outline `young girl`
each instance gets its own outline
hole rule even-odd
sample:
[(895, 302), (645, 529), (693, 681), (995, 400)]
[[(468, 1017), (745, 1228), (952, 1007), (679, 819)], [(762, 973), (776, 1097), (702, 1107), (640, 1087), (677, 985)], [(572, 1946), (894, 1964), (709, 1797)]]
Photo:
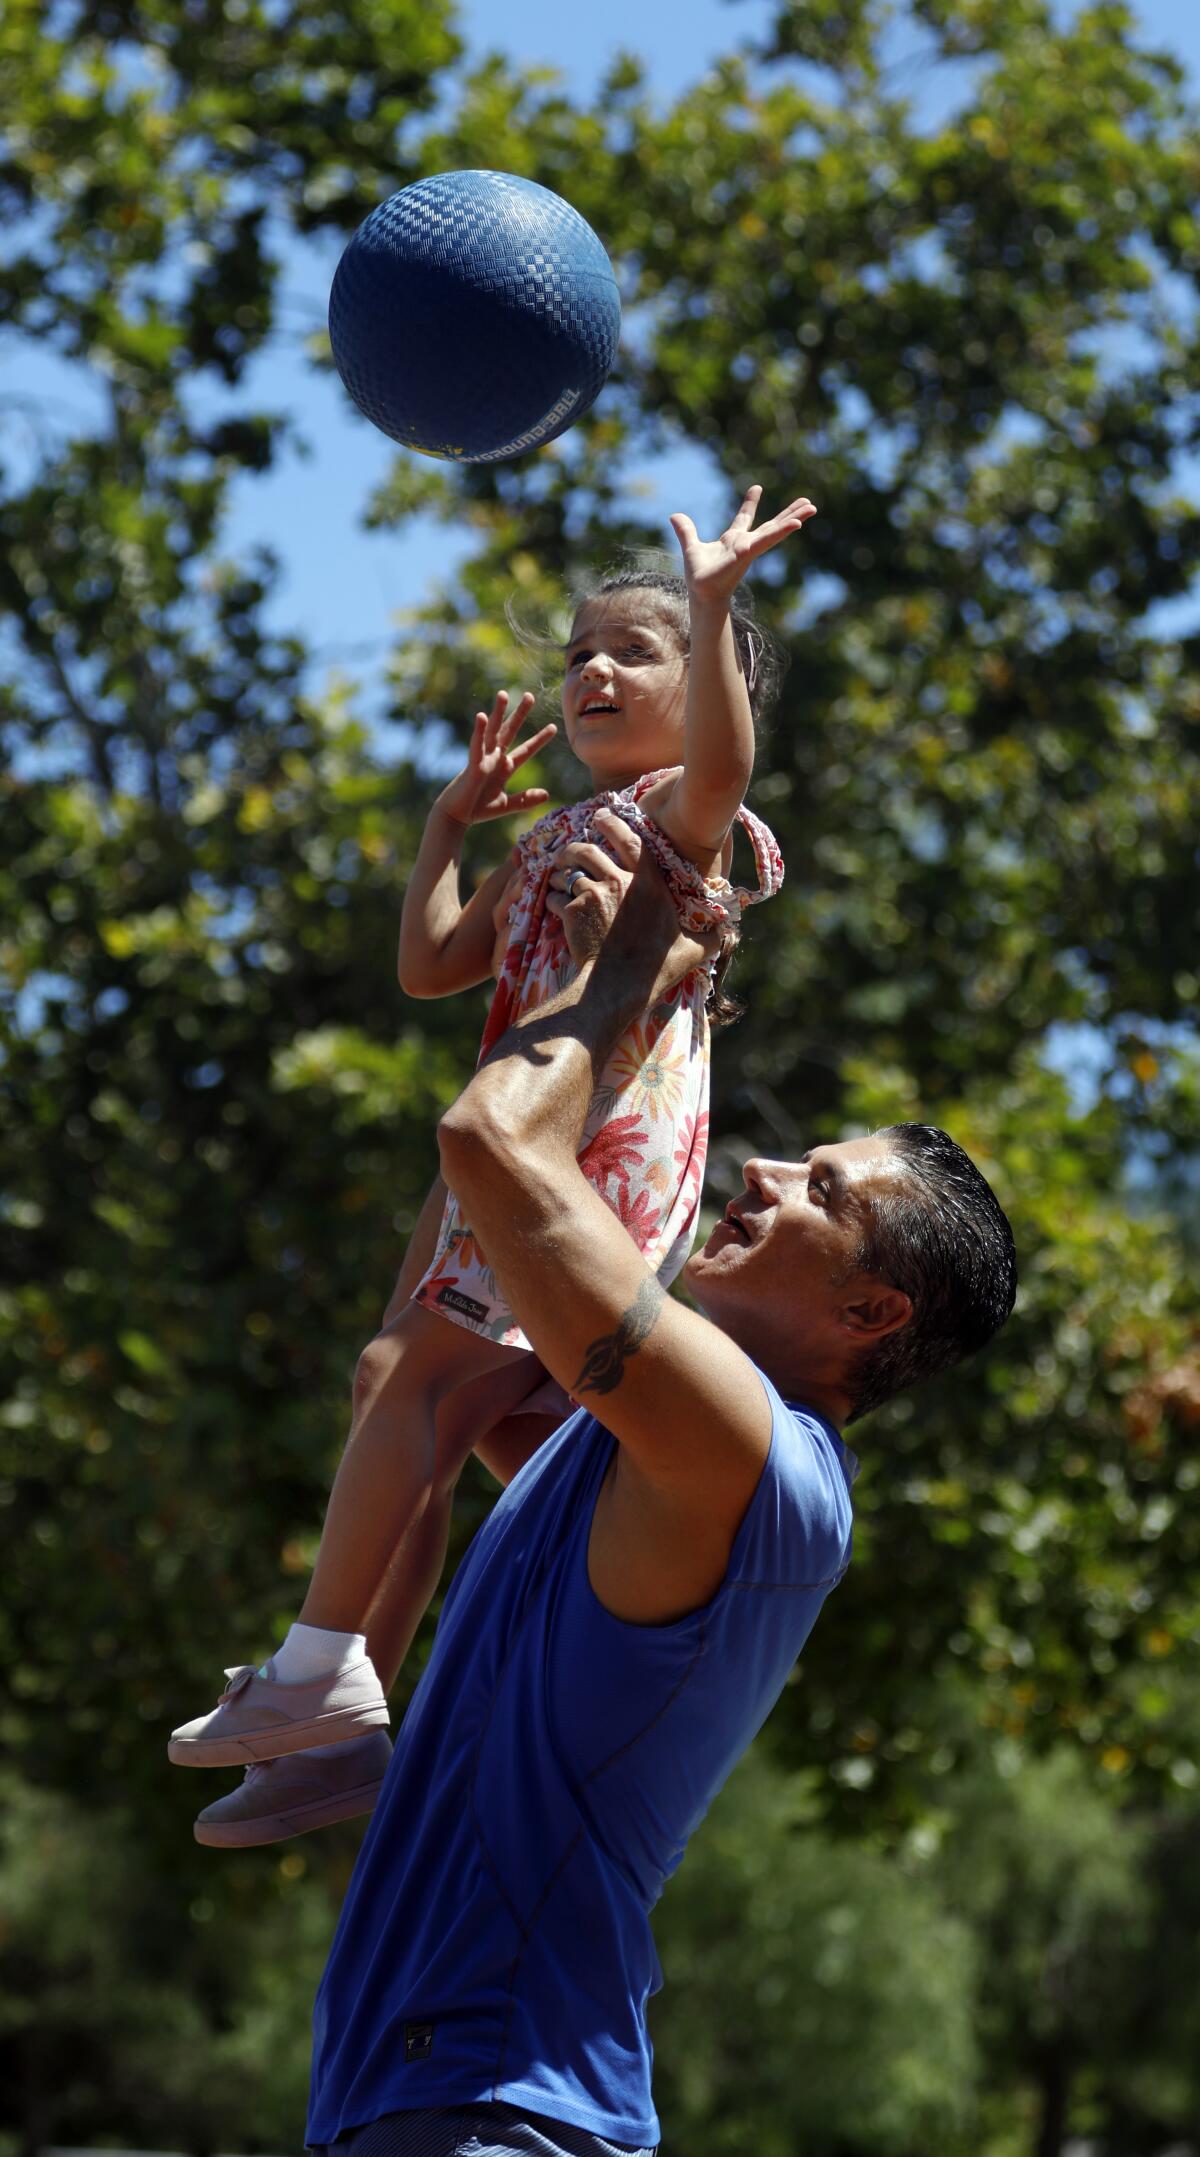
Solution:
[[(557, 731), (549, 724), (521, 742), (533, 695), (477, 713), (467, 762), (431, 809), (402, 910), (398, 977), (409, 995), (431, 998), (474, 987), (499, 971), (481, 1057), (515, 1018), (556, 994), (573, 972), (559, 917), (546, 903), (563, 849), (590, 835), (597, 809), (615, 809), (650, 845), (686, 927), (701, 936), (719, 930), (728, 954), (743, 907), (776, 891), (783, 869), (772, 835), (742, 804), (753, 766), (754, 714), (764, 703), (766, 643), (737, 587), (752, 561), (799, 529), (816, 512), (805, 498), (755, 529), (761, 489), (755, 485), (721, 538), (703, 543), (687, 516), (672, 516), (684, 577), (633, 571), (606, 578), (575, 610), (561, 703), (568, 743), (591, 774), (591, 798), (543, 817), (463, 907), (457, 894), (463, 838), (471, 825), (542, 805), (543, 788), (506, 789), (510, 779)], [(453, 1485), (472, 1446), (505, 1481), (567, 1409), (534, 1357), (451, 1194), (429, 1259), (438, 1199), (430, 1195), (381, 1331), (357, 1366), (354, 1426), (334, 1484), (311, 1584), (298, 1622), (263, 1670), (235, 1669), (216, 1709), (173, 1733), (169, 1757), (184, 1765), (252, 1765), (241, 1788), (200, 1815), (197, 1838), (224, 1845), (271, 1841), (372, 1807), (388, 1754), (386, 1693), (442, 1572)], [(695, 1233), (707, 1140), (708, 1020), (713, 968), (701, 967), (625, 1034), (600, 1078), (586, 1126), (580, 1165), (626, 1226), (664, 1286), (682, 1269)], [(754, 846), (757, 890), (730, 884), (733, 826), (740, 821)]]

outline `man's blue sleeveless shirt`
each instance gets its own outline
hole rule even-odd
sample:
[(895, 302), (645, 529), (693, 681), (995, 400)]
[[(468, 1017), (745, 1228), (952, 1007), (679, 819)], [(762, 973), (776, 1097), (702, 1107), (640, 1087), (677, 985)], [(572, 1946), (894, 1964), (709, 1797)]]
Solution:
[(734, 1544), (725, 1581), (707, 1606), (666, 1627), (631, 1626), (606, 1612), (589, 1584), (586, 1555), (594, 1507), (616, 1441), (591, 1415), (579, 1410), (541, 1449), (502, 1495), (465, 1556), (445, 1602), (430, 1662), (403, 1721), (394, 1757), (355, 1869), (316, 2002), (309, 2142), (319, 2145), (394, 2111), (502, 2100), (636, 2146), (657, 2141), (645, 2007), (661, 1980), (647, 1916), (703, 1814), (772, 1708), (826, 1598), (849, 1563), (853, 1459), (832, 1427), (810, 1410), (787, 1405), (764, 1378), (774, 1420), (770, 1454)]

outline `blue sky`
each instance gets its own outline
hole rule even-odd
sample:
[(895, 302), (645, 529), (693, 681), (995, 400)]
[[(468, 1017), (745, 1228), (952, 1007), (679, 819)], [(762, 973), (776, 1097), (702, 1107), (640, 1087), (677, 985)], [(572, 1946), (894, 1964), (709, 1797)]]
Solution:
[[(266, 542), (281, 556), (283, 571), (271, 611), (276, 628), (301, 628), (317, 654), (316, 678), (334, 664), (366, 680), (365, 711), (379, 707), (379, 674), (399, 610), (420, 600), (432, 580), (451, 572), (456, 552), (454, 537), (435, 525), (414, 522), (401, 534), (365, 534), (359, 522), (366, 496), (388, 473), (396, 448), (356, 414), (336, 378), (316, 373), (303, 352), (303, 335), (322, 326), (337, 250), (314, 247), (289, 255), (283, 329), (235, 398), (288, 412), (308, 445), (307, 455), (288, 454), (273, 474), (238, 485), (223, 537), (231, 555)], [(569, 8), (551, 0), (459, 0), (458, 19), (472, 59), (495, 47), (520, 60), (558, 67), (575, 95), (586, 95), (618, 49), (634, 51), (645, 61), (653, 95), (666, 102), (701, 74), (715, 57), (763, 34), (772, 14), (770, 0), (610, 0), (599, 6)], [(85, 370), (56, 365), (43, 350), (4, 342), (6, 445), (15, 476), (51, 438), (106, 423), (103, 397)], [(656, 498), (665, 522), (668, 509), (687, 507), (702, 525), (724, 508), (724, 490), (700, 452), (684, 449), (655, 470)], [(1195, 0), (1140, 0), (1134, 11), (1150, 38), (1178, 55), (1200, 83), (1200, 4)], [(1101, 1037), (1073, 1027), (1059, 1045), (1059, 1058), (1085, 1100), (1108, 1050)], [(213, 410), (221, 400), (206, 390), (204, 404)]]
[[(453, 569), (454, 541), (438, 527), (409, 527), (402, 536), (358, 534), (354, 523), (366, 491), (386, 472), (393, 450), (367, 425), (356, 422), (334, 384), (297, 381), (299, 404), (316, 452), (311, 463), (282, 473), (269, 484), (277, 500), (274, 509), (260, 483), (232, 521), (230, 537), (249, 531), (289, 530), (288, 575), (276, 606), (280, 620), (320, 624), (315, 639), (327, 652), (352, 651), (354, 669), (369, 675), (386, 648), (395, 611), (418, 600), (430, 580)], [(603, 6), (566, 11), (559, 0), (460, 0), (460, 26), (475, 53), (497, 45), (517, 60), (549, 63), (561, 69), (575, 94), (586, 94), (618, 49), (635, 50), (644, 61), (654, 94), (668, 100), (703, 73), (712, 58), (762, 34), (773, 13), (768, 0), (607, 0)], [(1095, 1099), (1111, 1056), (1108, 1040), (1090, 1026), (1054, 1027), (1044, 1046), (1045, 1061), (1067, 1077), (1080, 1112)], [(672, 508), (685, 507), (702, 523), (720, 512), (724, 493), (702, 453), (685, 449), (665, 460), (656, 472), (656, 497), (664, 515)], [(1185, 61), (1195, 81), (1200, 81), (1200, 5), (1197, 0), (1142, 0), (1135, 12), (1148, 35)], [(337, 563), (308, 546), (302, 535), (319, 509), (321, 531), (336, 534)]]
[[(302, 627), (317, 655), (318, 673), (333, 665), (376, 680), (399, 610), (418, 601), (432, 580), (450, 574), (459, 550), (454, 536), (430, 521), (416, 520), (400, 534), (367, 534), (359, 528), (364, 501), (389, 470), (396, 448), (358, 415), (335, 377), (315, 373), (303, 350), (304, 333), (322, 326), (337, 249), (315, 245), (288, 255), (282, 330), (231, 401), (243, 407), (248, 398), (290, 414), (308, 449), (286, 455), (272, 474), (238, 483), (224, 533), (226, 551), (237, 555), (258, 542), (273, 546), (284, 567), (271, 612), (277, 628)], [(702, 74), (715, 57), (764, 34), (773, 12), (769, 0), (608, 0), (601, 6), (569, 8), (550, 0), (459, 0), (458, 21), (473, 59), (496, 47), (518, 59), (557, 67), (574, 93), (585, 96), (618, 50), (637, 51), (646, 65), (653, 94), (665, 102)], [(25, 393), (29, 401), (27, 451), (40, 433), (76, 430), (104, 412), (98, 389), (81, 369), (48, 366), (46, 353), (6, 347), (6, 397)], [(655, 468), (653, 502), (665, 517), (673, 508), (687, 508), (702, 525), (725, 508), (724, 490), (702, 453), (685, 447)], [(1141, 0), (1136, 12), (1148, 34), (1183, 58), (1200, 81), (1200, 7), (1195, 0)], [(230, 400), (208, 387), (198, 395), (198, 409), (213, 413)], [(803, 472), (779, 477), (780, 484), (803, 485)]]
[[(466, 548), (434, 520), (415, 520), (400, 534), (363, 534), (358, 528), (363, 502), (391, 467), (395, 446), (358, 418), (338, 382), (313, 376), (294, 337), (289, 348), (281, 339), (255, 378), (265, 398), (291, 410), (310, 446), (307, 458), (291, 458), (275, 477), (244, 482), (226, 533), (231, 549), (262, 539), (286, 554), (287, 570), (273, 612), (280, 628), (303, 621), (320, 657), (365, 675), (387, 647), (396, 611), (415, 602), (432, 580), (449, 575)], [(586, 96), (619, 50), (635, 51), (645, 63), (655, 98), (667, 102), (700, 76), (716, 57), (765, 33), (773, 12), (766, 0), (608, 0), (600, 7), (565, 9), (558, 0), (460, 0), (457, 19), (471, 61), (496, 48), (519, 61), (558, 67), (575, 95)], [(668, 544), (667, 513), (686, 506), (698, 519), (723, 507), (724, 494), (702, 452), (685, 448), (657, 467), (653, 482)], [(314, 255), (309, 262), (294, 258), (289, 286), (294, 314), (313, 323), (322, 318), (337, 253)]]
[[(451, 572), (458, 552), (453, 536), (432, 523), (415, 523), (402, 534), (365, 534), (357, 528), (363, 501), (389, 469), (394, 446), (354, 414), (339, 384), (313, 375), (294, 336), (290, 347), (281, 341), (261, 364), (255, 385), (266, 400), (291, 410), (311, 449), (308, 458), (289, 457), (275, 476), (243, 483), (226, 534), (231, 550), (264, 539), (281, 551), (286, 567), (273, 612), (280, 627), (302, 623), (324, 660), (369, 675), (388, 644), (397, 610), (418, 600), (430, 581)], [(473, 58), (495, 47), (520, 60), (556, 66), (576, 94), (585, 95), (619, 49), (634, 51), (644, 60), (654, 95), (666, 101), (698, 77), (715, 57), (763, 34), (772, 16), (769, 0), (607, 0), (603, 6), (568, 8), (554, 0), (460, 0), (459, 23)], [(655, 500), (664, 518), (672, 508), (687, 507), (698, 521), (719, 515), (725, 496), (701, 452), (684, 449), (655, 470)], [(1195, 0), (1142, 0), (1136, 11), (1146, 31), (1185, 60), (1200, 81), (1200, 7)], [(334, 255), (295, 260), (288, 283), (297, 317), (322, 318)]]
[(637, 53), (645, 65), (657, 93), (672, 97), (698, 76), (714, 56), (763, 34), (773, 12), (768, 0), (605, 0), (603, 5), (566, 8), (557, 0), (458, 0), (460, 32), (473, 49), (500, 49), (519, 62), (548, 63), (561, 69), (575, 94), (586, 94), (619, 49)]

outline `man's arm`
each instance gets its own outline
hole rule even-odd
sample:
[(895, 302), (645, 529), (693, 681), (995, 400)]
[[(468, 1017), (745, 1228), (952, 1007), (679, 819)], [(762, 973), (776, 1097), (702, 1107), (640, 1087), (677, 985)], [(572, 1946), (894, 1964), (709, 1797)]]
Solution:
[(573, 850), (588, 861), (589, 889), (563, 910), (569, 933), (587, 911), (610, 926), (563, 995), (510, 1030), (440, 1125), (443, 1169), (538, 1356), (555, 1378), (600, 1418), (620, 1442), (618, 1473), (599, 1506), (592, 1548), (593, 1586), (619, 1615), (654, 1623), (705, 1601), (723, 1578), (733, 1537), (757, 1484), (771, 1441), (771, 1410), (756, 1370), (728, 1336), (666, 1296), (625, 1230), (581, 1173), (576, 1156), (597, 1076), (625, 1027), (697, 959), (696, 948), (681, 956), (675, 912), (655, 868), (626, 826), (613, 818), (609, 842), (635, 870), (631, 882), (596, 849)]

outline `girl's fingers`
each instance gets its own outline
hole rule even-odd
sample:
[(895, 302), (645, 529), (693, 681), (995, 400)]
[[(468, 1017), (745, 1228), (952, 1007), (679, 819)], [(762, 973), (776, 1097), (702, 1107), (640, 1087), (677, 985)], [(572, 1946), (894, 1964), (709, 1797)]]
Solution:
[(557, 734), (557, 724), (548, 723), (526, 742), (510, 754), (509, 760), (511, 768), (515, 770), (525, 761), (540, 751)]
[(810, 503), (794, 505), (751, 535), (750, 558), (754, 558), (801, 528), (817, 513), (815, 506)]
[(747, 491), (730, 529), (748, 528), (753, 522), (763, 491), (762, 486), (755, 482)]
[(800, 498), (790, 504), (766, 525), (760, 529), (764, 531), (780, 528), (793, 529), (807, 521), (817, 513), (815, 505), (807, 498)]
[(788, 521), (804, 520), (816, 513), (816, 508), (808, 497), (793, 500), (759, 529), (766, 530)]
[(478, 813), (480, 820), (498, 818), (543, 805), (549, 798), (547, 791), (541, 788), (530, 788), (508, 793), (502, 793), (489, 801)]
[(508, 702), (508, 694), (503, 690), (497, 693), (487, 724), (488, 746), (494, 746), (499, 731), (502, 725)]
[[(497, 746), (507, 749), (525, 721), (535, 702), (534, 693), (526, 691), (497, 729)], [(508, 694), (502, 692), (506, 705)]]
[[(815, 505), (806, 497), (797, 499), (762, 526), (754, 530), (754, 520), (761, 504), (763, 488), (756, 482), (747, 491), (739, 509), (715, 546), (729, 548), (731, 541), (736, 554), (743, 559), (752, 557), (799, 527), (816, 513)], [(669, 521), (685, 554), (704, 545), (691, 518), (682, 513), (673, 513)]]

